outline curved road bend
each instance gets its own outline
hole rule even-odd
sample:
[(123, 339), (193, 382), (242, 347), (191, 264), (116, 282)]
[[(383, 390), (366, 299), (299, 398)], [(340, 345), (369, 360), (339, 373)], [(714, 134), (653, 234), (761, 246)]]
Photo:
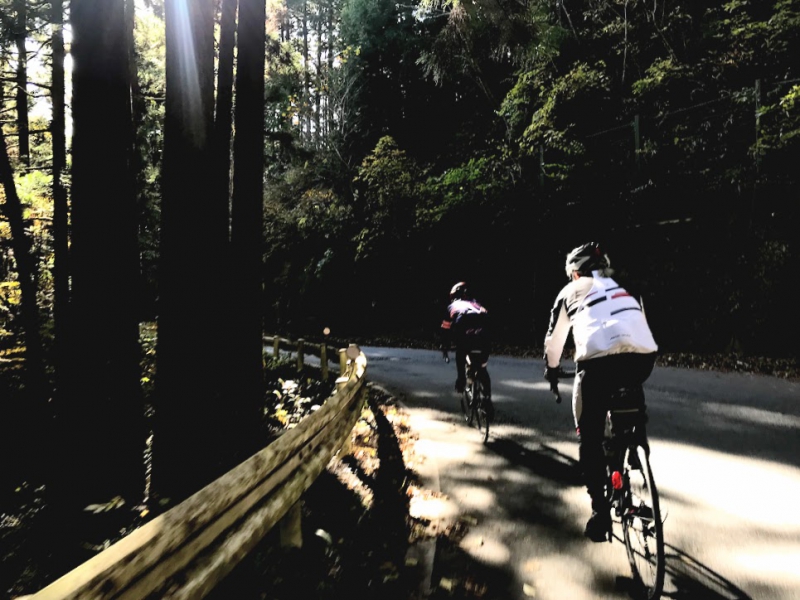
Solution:
[[(477, 575), (494, 581), (491, 597), (507, 599), (555, 599), (630, 598), (630, 573), (619, 525), (615, 525), (616, 542), (595, 544), (581, 536), (590, 509), (576, 462), (579, 453), (568, 400), (557, 406), (542, 377), (543, 361), (492, 356), (489, 365), (497, 414), (488, 445), (481, 445), (477, 430), (467, 428), (460, 418), (458, 397), (453, 391), (455, 364), (445, 364), (436, 351), (363, 347), (368, 360), (368, 379), (391, 390), (409, 407), (412, 427), (420, 436), (416, 449), (420, 472), (429, 486), (438, 486), (447, 500), (415, 508), (426, 518), (467, 520), (471, 527), (457, 549), (438, 550), (433, 567), (433, 586), (446, 576), (448, 559), (465, 564)], [(651, 461), (661, 499), (667, 549), (666, 599), (797, 600), (800, 593), (800, 384), (764, 376), (657, 368), (646, 385), (650, 421)], [(570, 380), (561, 385), (566, 399)]]

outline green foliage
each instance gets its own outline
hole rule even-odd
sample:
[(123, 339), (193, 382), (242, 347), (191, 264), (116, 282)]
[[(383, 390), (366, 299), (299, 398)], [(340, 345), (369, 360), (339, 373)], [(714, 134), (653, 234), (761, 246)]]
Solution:
[(632, 86), (632, 95), (638, 96), (660, 91), (669, 84), (672, 80), (679, 79), (686, 76), (687, 68), (685, 65), (678, 64), (675, 58), (671, 57), (658, 59), (646, 68), (645, 72), (645, 76), (635, 81)]
[(305, 378), (299, 382), (295, 379), (284, 380), (279, 378), (276, 387), (272, 391), (274, 398), (268, 402), (263, 413), (270, 419), (278, 422), (283, 428), (290, 429), (300, 423), (304, 417), (320, 408), (322, 399), (315, 393), (318, 382), (314, 382), (311, 378)]
[(318, 377), (318, 373), (310, 372), (297, 373), (295, 356), (290, 355), (277, 356), (267, 359), (265, 366), (266, 396), (263, 411), (266, 424), (278, 430), (293, 428), (307, 416), (319, 409), (335, 389), (332, 381), (324, 382)]
[(391, 137), (386, 136), (380, 139), (373, 152), (364, 159), (354, 180), (360, 194), (357, 203), (357, 210), (362, 216), (363, 226), (357, 235), (356, 260), (363, 259), (372, 255), (382, 244), (390, 244), (408, 237), (414, 226), (414, 221), (420, 175), (418, 167), (396, 143)]
[(148, 2), (149, 10), (137, 10), (134, 31), (135, 62), (138, 88), (133, 90), (133, 110), (135, 130), (135, 155), (132, 163), (137, 179), (136, 191), (139, 208), (140, 253), (144, 286), (143, 295), (145, 303), (143, 318), (153, 318), (156, 289), (156, 268), (158, 256), (161, 185), (161, 170), (164, 145), (164, 127), (166, 84), (165, 59), (165, 26), (163, 14), (163, 2)]
[(569, 156), (581, 155), (585, 150), (583, 143), (575, 134), (576, 124), (567, 115), (582, 115), (581, 108), (590, 106), (602, 101), (609, 87), (608, 79), (604, 71), (605, 64), (600, 62), (594, 65), (576, 63), (571, 70), (564, 75), (555, 79), (547, 92), (541, 99), (540, 107), (534, 112), (530, 123), (523, 133), (520, 143), (521, 152), (530, 154), (535, 152), (540, 143), (560, 151)]
[(513, 181), (508, 166), (503, 164), (502, 160), (495, 155), (472, 158), (466, 163), (447, 170), (443, 174), (430, 177), (425, 181), (423, 195), (427, 201), (419, 209), (417, 219), (420, 227), (424, 229), (438, 223), (449, 215), (462, 210), (483, 205), (496, 214), (498, 206), (513, 186)]

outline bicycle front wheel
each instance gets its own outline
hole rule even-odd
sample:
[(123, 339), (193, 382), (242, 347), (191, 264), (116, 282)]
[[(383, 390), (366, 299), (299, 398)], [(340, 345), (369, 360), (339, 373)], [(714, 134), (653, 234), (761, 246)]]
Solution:
[(662, 523), (658, 495), (649, 461), (649, 454), (641, 445), (632, 445), (625, 453), (625, 474), (628, 486), (622, 514), (623, 533), (629, 561), (634, 579), (641, 588), (642, 596), (648, 600), (654, 600), (660, 597), (663, 588), (665, 573), (665, 552)]

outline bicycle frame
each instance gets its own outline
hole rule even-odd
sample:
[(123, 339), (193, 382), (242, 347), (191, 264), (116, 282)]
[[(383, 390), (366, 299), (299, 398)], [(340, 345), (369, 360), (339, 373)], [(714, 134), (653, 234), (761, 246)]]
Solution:
[(487, 369), (488, 361), (488, 357), (484, 360), (483, 360), (485, 352), (481, 351), (467, 351), (465, 358), (466, 364), (465, 371), (468, 383), (472, 380), (478, 379)]

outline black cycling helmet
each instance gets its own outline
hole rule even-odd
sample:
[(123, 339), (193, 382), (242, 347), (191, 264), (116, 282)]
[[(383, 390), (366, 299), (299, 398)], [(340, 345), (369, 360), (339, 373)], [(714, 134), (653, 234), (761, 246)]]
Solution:
[(610, 267), (610, 259), (597, 242), (591, 242), (573, 249), (567, 256), (565, 270), (568, 278), (572, 279), (572, 273), (577, 271), (580, 275), (589, 275), (592, 271), (606, 269)]
[(466, 282), (461, 281), (457, 283), (451, 288), (449, 296), (451, 301), (458, 299), (463, 299), (467, 297), (468, 293), (468, 288)]

